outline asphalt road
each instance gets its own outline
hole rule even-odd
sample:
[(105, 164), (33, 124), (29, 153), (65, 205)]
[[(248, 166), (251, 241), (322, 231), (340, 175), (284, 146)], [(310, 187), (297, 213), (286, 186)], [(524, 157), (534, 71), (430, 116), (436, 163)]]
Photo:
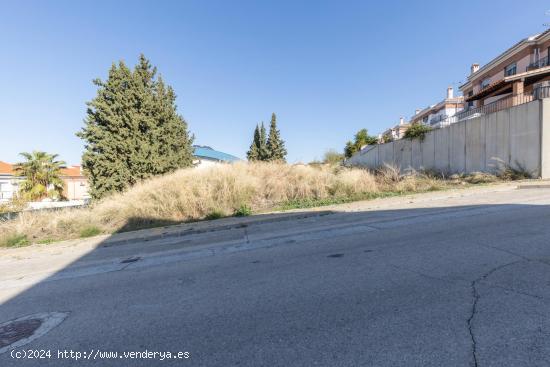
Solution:
[[(52, 357), (41, 359), (15, 359), (7, 352), (0, 355), (0, 366), (186, 366), (550, 366), (550, 189), (532, 189), (465, 198), (447, 206), (336, 214), (195, 235), (186, 241), (196, 242), (196, 249), (226, 249), (214, 252), (177, 253), (177, 243), (172, 242), (172, 252), (164, 247), (154, 257), (132, 258), (115, 270), (98, 261), (100, 250), (86, 255), (94, 261), (84, 271), (23, 286), (16, 295), (5, 299), (0, 307), (0, 322), (30, 314), (48, 312), (66, 312), (68, 316), (60, 325), (18, 350), (50, 350)], [(122, 352), (189, 352), (180, 359), (121, 358)], [(98, 352), (119, 352), (116, 358), (99, 358)], [(73, 357), (59, 358), (58, 351), (73, 351)], [(124, 257), (133, 254), (130, 244), (124, 248)], [(76, 361), (76, 352), (91, 359)]]

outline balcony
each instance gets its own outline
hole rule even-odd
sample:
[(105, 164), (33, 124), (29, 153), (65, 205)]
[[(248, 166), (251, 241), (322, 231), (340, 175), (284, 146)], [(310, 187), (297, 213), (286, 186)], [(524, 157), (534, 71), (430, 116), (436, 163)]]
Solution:
[(446, 118), (440, 121), (440, 127), (449, 126), (449, 125), (460, 121), (467, 120), (506, 109), (519, 105), (531, 102), (531, 101), (539, 99), (550, 98), (550, 86), (541, 86), (536, 88), (531, 92), (518, 94), (514, 95), (510, 95), (494, 102), (478, 107), (472, 108), (468, 108), (452, 116)]
[(451, 116), (443, 115), (438, 115), (429, 120), (429, 124), (432, 126), (437, 124)]
[(539, 60), (529, 64), (526, 68), (526, 71), (529, 71), (534, 70), (548, 66), (550, 66), (549, 61), (549, 57), (547, 56), (545, 57), (539, 59)]

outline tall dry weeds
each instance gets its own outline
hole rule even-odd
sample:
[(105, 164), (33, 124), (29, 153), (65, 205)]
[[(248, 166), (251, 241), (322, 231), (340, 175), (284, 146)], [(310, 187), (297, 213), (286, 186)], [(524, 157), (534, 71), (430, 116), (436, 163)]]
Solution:
[(135, 229), (150, 226), (202, 219), (213, 213), (230, 215), (244, 205), (255, 211), (266, 210), (284, 202), (304, 200), (344, 197), (379, 192), (381, 186), (374, 175), (365, 170), (359, 169), (337, 168), (324, 166), (318, 167), (272, 163), (238, 163), (231, 165), (222, 165), (204, 169), (185, 169), (163, 176), (154, 178), (138, 184), (126, 192), (113, 195), (86, 208), (41, 212), (22, 212), (17, 219), (0, 223), (0, 244), (15, 235), (26, 235), (31, 242), (72, 238), (78, 238), (83, 231), (93, 227), (104, 233)]

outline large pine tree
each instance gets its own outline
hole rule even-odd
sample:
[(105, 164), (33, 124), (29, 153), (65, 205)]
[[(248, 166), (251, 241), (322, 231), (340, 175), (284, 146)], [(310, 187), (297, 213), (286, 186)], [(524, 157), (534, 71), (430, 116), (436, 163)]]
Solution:
[(266, 145), (269, 156), (268, 160), (272, 161), (276, 161), (285, 162), (287, 153), (284, 142), (281, 138), (279, 130), (277, 129), (276, 118), (276, 114), (272, 112), (272, 118), (271, 118), (269, 134)]
[(161, 77), (156, 77), (157, 71), (142, 54), (138, 63), (132, 71), (122, 61), (112, 65), (106, 81), (94, 80), (94, 84), (98, 86), (97, 95), (88, 105), (84, 128), (76, 134), (85, 141), (85, 151), (83, 155), (83, 167), (89, 179), (91, 188), (90, 193), (93, 198), (100, 198), (112, 192), (122, 191), (142, 179), (192, 165), (193, 153), (192, 143), (193, 137), (189, 135), (186, 121), (177, 113), (175, 101), (176, 96), (172, 88), (164, 83)]

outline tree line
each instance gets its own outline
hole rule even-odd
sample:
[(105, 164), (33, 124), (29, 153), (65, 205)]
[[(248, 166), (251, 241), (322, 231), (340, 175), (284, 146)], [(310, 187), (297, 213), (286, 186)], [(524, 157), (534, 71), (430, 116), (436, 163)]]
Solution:
[[(368, 135), (368, 129), (361, 129), (354, 135), (354, 139), (347, 142), (344, 148), (344, 158), (350, 158), (363, 147), (367, 145), (373, 145), (381, 143), (388, 143), (394, 140), (393, 136), (389, 134), (382, 136), (381, 141), (375, 136)], [(421, 123), (414, 123), (403, 133), (403, 138), (410, 139), (418, 138), (423, 139), (426, 134), (431, 130), (431, 128)]]
[(280, 132), (277, 127), (276, 114), (272, 113), (269, 132), (268, 136), (266, 138), (266, 130), (262, 121), (261, 124), (257, 125), (254, 131), (253, 138), (249, 151), (247, 153), (247, 159), (250, 161), (271, 161), (286, 162), (286, 157), (287, 153), (284, 142), (281, 137)]
[[(91, 198), (100, 199), (113, 192), (121, 192), (138, 182), (156, 175), (160, 175), (193, 165), (194, 137), (189, 131), (187, 123), (183, 117), (177, 113), (176, 95), (172, 87), (166, 84), (147, 58), (142, 54), (134, 68), (130, 68), (122, 61), (112, 64), (106, 80), (96, 79), (92, 81), (97, 87), (96, 96), (87, 105), (84, 126), (76, 135), (84, 141), (84, 152), (82, 158), (82, 167), (89, 182)], [(63, 182), (59, 176), (65, 162), (57, 160), (57, 156), (42, 152), (32, 153), (20, 153), (26, 160), (15, 165), (15, 175), (25, 177), (20, 186), (20, 198), (28, 201), (46, 198), (63, 199)], [(256, 126), (252, 143), (247, 154), (248, 161), (285, 161), (287, 152), (279, 131), (275, 114), (273, 112), (268, 135), (263, 124)]]

